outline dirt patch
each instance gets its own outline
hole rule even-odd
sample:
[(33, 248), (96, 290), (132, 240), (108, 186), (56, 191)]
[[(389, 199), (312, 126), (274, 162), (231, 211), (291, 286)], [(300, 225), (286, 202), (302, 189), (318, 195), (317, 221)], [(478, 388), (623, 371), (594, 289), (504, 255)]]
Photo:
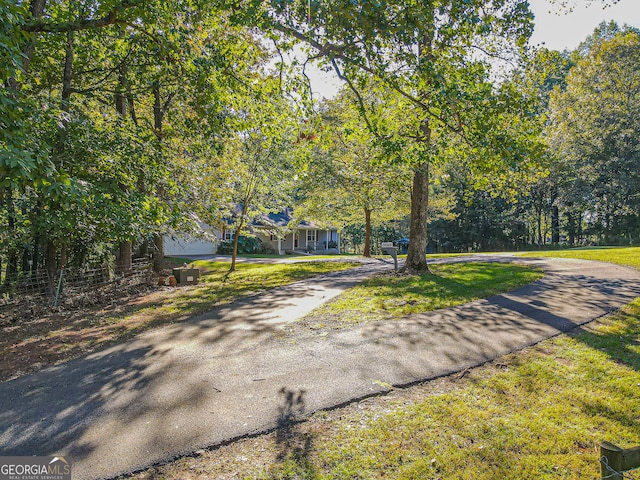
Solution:
[(59, 363), (64, 362), (128, 339), (143, 331), (184, 319), (173, 313), (149, 315), (145, 308), (161, 305), (165, 301), (190, 287), (177, 288), (150, 286), (140, 286), (132, 291), (120, 292), (100, 305), (91, 306), (80, 309), (69, 309), (64, 305), (54, 308), (47, 308), (47, 313), (43, 314), (40, 310), (25, 310), (22, 314), (13, 312), (0, 314), (0, 381), (6, 381)]

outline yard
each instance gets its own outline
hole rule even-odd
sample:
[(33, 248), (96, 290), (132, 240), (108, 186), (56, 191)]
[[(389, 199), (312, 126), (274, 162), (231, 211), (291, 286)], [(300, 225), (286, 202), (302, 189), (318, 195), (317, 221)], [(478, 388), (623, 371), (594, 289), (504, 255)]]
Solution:
[[(0, 381), (18, 377), (58, 363), (63, 362), (131, 338), (139, 333), (165, 325), (183, 321), (189, 317), (242, 297), (316, 275), (351, 268), (360, 264), (351, 262), (308, 262), (292, 264), (239, 264), (236, 272), (227, 276), (228, 262), (197, 261), (192, 265), (202, 270), (201, 284), (176, 288), (166, 287), (151, 288), (147, 293), (115, 298), (100, 306), (69, 310), (61, 308), (51, 309), (45, 314), (32, 315), (26, 311), (17, 316), (0, 316), (0, 356)], [(175, 263), (183, 264), (179, 258)]]
[[(537, 479), (554, 478), (583, 479), (599, 477), (598, 443), (605, 439), (625, 448), (640, 444), (638, 426), (640, 415), (640, 300), (636, 300), (619, 312), (571, 333), (557, 337), (472, 370), (405, 389), (395, 389), (388, 395), (364, 400), (339, 409), (316, 413), (306, 421), (274, 432), (194, 454), (163, 466), (155, 467), (132, 476), (137, 479), (252, 478), (270, 479), (283, 478), (446, 478), (491, 479), (500, 478)], [(556, 255), (585, 257), (636, 266), (640, 249), (619, 249), (552, 253)]]

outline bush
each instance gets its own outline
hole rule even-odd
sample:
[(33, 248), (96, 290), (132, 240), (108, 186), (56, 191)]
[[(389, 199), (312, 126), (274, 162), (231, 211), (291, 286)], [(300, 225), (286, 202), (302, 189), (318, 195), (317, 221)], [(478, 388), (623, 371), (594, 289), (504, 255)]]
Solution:
[(233, 243), (229, 241), (222, 241), (219, 245), (216, 253), (220, 255), (231, 255), (233, 251)]
[[(238, 239), (238, 254), (253, 254), (262, 252), (264, 249), (260, 240), (254, 237), (240, 236)], [(222, 241), (217, 249), (217, 253), (221, 255), (231, 255), (233, 252), (233, 241)]]

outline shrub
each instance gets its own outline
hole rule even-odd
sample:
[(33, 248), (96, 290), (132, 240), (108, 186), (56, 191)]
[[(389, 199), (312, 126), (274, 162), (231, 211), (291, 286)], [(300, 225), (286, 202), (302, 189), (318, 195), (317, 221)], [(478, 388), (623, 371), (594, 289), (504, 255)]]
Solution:
[[(238, 239), (238, 254), (253, 254), (262, 252), (264, 249), (260, 240), (254, 237), (240, 236)], [(233, 252), (233, 241), (222, 241), (217, 249), (217, 253), (221, 255), (231, 255)]]

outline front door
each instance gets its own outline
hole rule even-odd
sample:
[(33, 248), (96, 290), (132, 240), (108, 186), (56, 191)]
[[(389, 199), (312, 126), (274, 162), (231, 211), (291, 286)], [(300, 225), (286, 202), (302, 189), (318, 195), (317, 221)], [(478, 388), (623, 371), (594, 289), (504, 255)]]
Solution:
[(299, 242), (299, 234), (298, 232), (294, 232), (293, 237), (293, 248), (296, 249), (298, 248)]

